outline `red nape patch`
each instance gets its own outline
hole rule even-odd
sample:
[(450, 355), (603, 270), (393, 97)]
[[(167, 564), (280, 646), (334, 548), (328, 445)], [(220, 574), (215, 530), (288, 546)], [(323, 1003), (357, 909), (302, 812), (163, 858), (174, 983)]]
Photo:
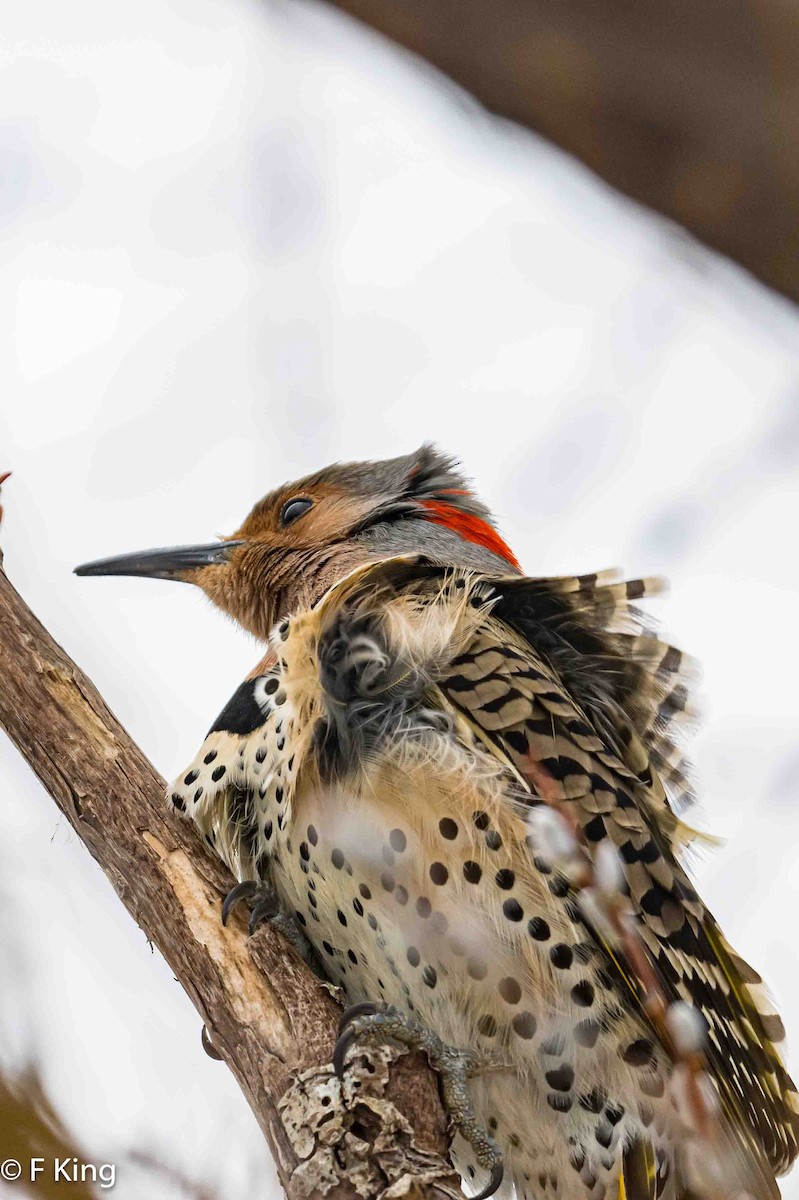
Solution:
[(512, 551), (496, 530), (484, 520), (453, 505), (442, 501), (426, 500), (421, 503), (427, 511), (430, 520), (454, 531), (465, 540), (483, 546), (509, 563), (512, 567), (521, 572), (522, 568)]

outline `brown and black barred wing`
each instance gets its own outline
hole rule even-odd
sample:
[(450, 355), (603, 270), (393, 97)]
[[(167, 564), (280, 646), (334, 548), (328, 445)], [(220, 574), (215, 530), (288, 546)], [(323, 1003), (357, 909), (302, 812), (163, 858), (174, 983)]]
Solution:
[(615, 570), (581, 576), (539, 579), (505, 579), (496, 587), (493, 611), (497, 617), (519, 632), (552, 668), (579, 706), (585, 709), (621, 758), (647, 781), (647, 769), (653, 774), (652, 786), (657, 798), (678, 814), (693, 802), (694, 794), (683, 746), (696, 714), (691, 692), (698, 671), (695, 661), (661, 639), (634, 602), (661, 592), (665, 584), (657, 578), (622, 581)]
[[(461, 712), (496, 755), (513, 769), (533, 795), (568, 806), (590, 846), (607, 838), (618, 848), (642, 935), (667, 998), (685, 1000), (703, 1014), (708, 1026), (708, 1066), (716, 1081), (728, 1121), (749, 1161), (777, 1173), (785, 1171), (796, 1157), (799, 1132), (794, 1089), (776, 1047), (783, 1037), (782, 1023), (765, 1002), (758, 976), (732, 951), (677, 860), (682, 828), (659, 777), (658, 760), (683, 776), (671, 747), (671, 720), (687, 706), (678, 653), (662, 647), (626, 611), (629, 596), (642, 596), (645, 585), (608, 583), (600, 577), (569, 580), (497, 581), (477, 592), (486, 614), (470, 644), (451, 664), (438, 686), (446, 701)], [(623, 973), (635, 1004), (641, 1003), (632, 972)]]

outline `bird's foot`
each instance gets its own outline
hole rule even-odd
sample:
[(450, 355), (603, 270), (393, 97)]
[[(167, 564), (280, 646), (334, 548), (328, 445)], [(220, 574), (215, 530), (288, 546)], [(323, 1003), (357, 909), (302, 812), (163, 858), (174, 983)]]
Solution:
[(268, 882), (243, 881), (235, 885), (225, 897), (222, 904), (222, 922), (225, 926), (231, 913), (240, 902), (247, 900), (251, 905), (248, 930), (251, 937), (263, 921), (268, 920), (292, 945), (300, 956), (319, 978), (327, 981), (327, 976), (313, 947), (300, 928), (292, 915), (283, 908), (275, 891)]
[(222, 924), (226, 926), (230, 914), (242, 900), (251, 902), (251, 908), (248, 929), (249, 934), (253, 935), (258, 925), (264, 920), (271, 920), (280, 913), (280, 905), (276, 892), (267, 882), (244, 881), (237, 884), (228, 892), (223, 901), (221, 914)]
[(473, 1108), (469, 1086), (469, 1078), (482, 1069), (482, 1064), (472, 1052), (450, 1046), (431, 1030), (410, 1020), (393, 1005), (365, 1002), (353, 1006), (345, 1011), (339, 1024), (339, 1035), (333, 1054), (333, 1068), (339, 1077), (343, 1076), (347, 1051), (356, 1043), (383, 1044), (388, 1041), (396, 1042), (409, 1051), (424, 1051), (439, 1078), (443, 1103), (454, 1131), (459, 1133), (473, 1148), (478, 1164), (490, 1173), (486, 1186), (471, 1200), (486, 1200), (500, 1187), (503, 1177), (502, 1155), (499, 1146), (478, 1121)]

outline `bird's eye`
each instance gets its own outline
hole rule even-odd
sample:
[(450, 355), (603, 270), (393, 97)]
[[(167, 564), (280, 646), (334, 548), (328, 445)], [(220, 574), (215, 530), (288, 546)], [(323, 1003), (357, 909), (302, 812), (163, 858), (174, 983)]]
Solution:
[(302, 516), (312, 507), (313, 503), (310, 499), (304, 498), (293, 498), (284, 503), (280, 512), (280, 524), (284, 527), (292, 523)]

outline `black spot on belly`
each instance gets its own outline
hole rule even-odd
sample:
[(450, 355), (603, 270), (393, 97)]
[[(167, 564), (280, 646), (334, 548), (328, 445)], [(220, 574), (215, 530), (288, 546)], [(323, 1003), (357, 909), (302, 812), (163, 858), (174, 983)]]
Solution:
[(389, 841), (392, 848), (398, 852), (403, 852), (407, 844), (407, 839), (405, 833), (400, 829), (396, 828), (391, 831), (389, 835)]
[(457, 837), (458, 831), (458, 827), (456, 822), (449, 818), (444, 818), (439, 821), (439, 829), (442, 836), (448, 840), (453, 840)]
[(607, 1101), (607, 1094), (602, 1088), (594, 1088), (591, 1092), (580, 1095), (578, 1098), (580, 1106), (588, 1112), (597, 1113), (601, 1112)]
[(550, 927), (546, 921), (540, 917), (535, 917), (530, 919), (527, 926), (528, 932), (533, 939), (540, 941), (545, 941), (549, 939), (551, 935)]
[(595, 994), (593, 985), (584, 979), (574, 986), (571, 991), (571, 995), (575, 1004), (582, 1007), (589, 1007), (593, 1004)]
[(512, 1027), (517, 1035), (524, 1040), (529, 1040), (533, 1038), (536, 1030), (537, 1025), (536, 1020), (533, 1014), (527, 1011), (516, 1014), (512, 1019)]
[(602, 1121), (597, 1126), (595, 1133), (595, 1137), (598, 1144), (604, 1148), (609, 1148), (613, 1139), (613, 1128), (608, 1122)]
[(642, 1038), (630, 1043), (625, 1049), (622, 1056), (624, 1062), (636, 1067), (647, 1065), (653, 1063), (653, 1043), (648, 1039)]
[(449, 874), (448, 870), (444, 864), (439, 862), (434, 862), (431, 866), (429, 872), (431, 881), (438, 886), (442, 886), (447, 882)]
[(550, 948), (550, 958), (553, 964), (556, 968), (564, 970), (571, 967), (573, 960), (573, 953), (570, 947), (561, 943)]
[(507, 1003), (515, 1005), (520, 1001), (522, 992), (518, 981), (512, 977), (504, 977), (499, 981), (498, 988), (500, 994)]
[(567, 1064), (562, 1064), (557, 1068), (546, 1072), (545, 1077), (548, 1085), (558, 1092), (565, 1092), (570, 1090), (574, 1081), (574, 1072), (572, 1067)]
[(478, 863), (471, 861), (466, 861), (463, 866), (463, 872), (465, 880), (470, 883), (475, 884), (479, 882), (482, 874), (482, 870)]

